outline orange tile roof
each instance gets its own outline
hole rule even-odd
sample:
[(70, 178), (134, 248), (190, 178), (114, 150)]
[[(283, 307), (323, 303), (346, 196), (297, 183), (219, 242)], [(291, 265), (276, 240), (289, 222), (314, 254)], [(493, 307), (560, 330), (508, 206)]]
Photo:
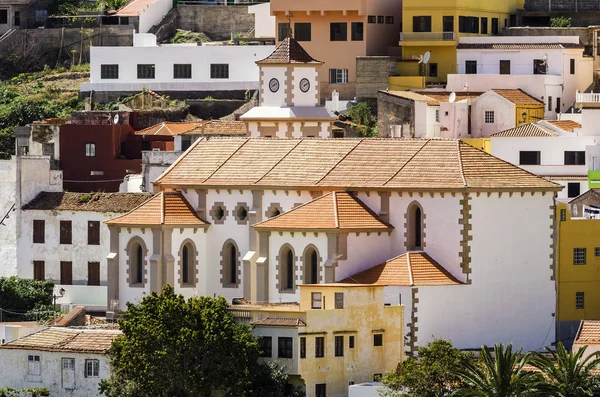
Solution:
[[(448, 103), (451, 92), (441, 91), (380, 91), (389, 95), (425, 103), (430, 106), (438, 106), (442, 103)], [(466, 99), (471, 99), (479, 97), (483, 93), (479, 92), (456, 92), (456, 100), (458, 101)]]
[(444, 268), (427, 254), (423, 252), (409, 252), (354, 275), (340, 282), (343, 283), (349, 283), (394, 286), (426, 286), (449, 285), (458, 285), (463, 284)]
[(500, 95), (511, 102), (518, 105), (543, 105), (543, 102), (531, 96), (520, 89), (493, 89), (493, 91)]
[(560, 186), (457, 140), (429, 139), (272, 139), (250, 138), (201, 138), (157, 179), (156, 184), (181, 188), (203, 186), (239, 188), (246, 187), (338, 190), (359, 189), (420, 190), (453, 191), (465, 189), (513, 191), (519, 189), (560, 191)]
[(295, 327), (305, 327), (306, 323), (300, 319), (292, 318), (274, 318), (269, 317), (252, 322), (251, 325), (272, 326)]
[(582, 320), (581, 324), (574, 343), (581, 345), (595, 345), (600, 344), (600, 321), (596, 320)]
[(537, 123), (528, 123), (523, 125), (499, 132), (491, 135), (492, 138), (507, 137), (554, 137), (559, 135), (556, 132)]
[(549, 123), (564, 131), (568, 132), (572, 132), (577, 128), (582, 128), (581, 124), (571, 120), (556, 120), (552, 121), (546, 121)]
[(104, 222), (108, 225), (178, 225), (207, 226), (210, 224), (200, 218), (180, 192), (160, 192), (148, 201), (127, 213)]
[(134, 135), (140, 135), (144, 136), (148, 135), (169, 136), (174, 136), (182, 134), (195, 129), (201, 126), (203, 122), (171, 122), (165, 121), (152, 126), (142, 130), (136, 131)]
[(12, 341), (0, 346), (0, 349), (16, 349), (46, 351), (84, 353), (90, 353), (105, 354), (110, 348), (113, 342), (121, 333), (121, 331), (115, 330), (80, 329), (56, 327), (50, 327)]
[(347, 192), (331, 192), (282, 214), (267, 220), (258, 223), (252, 226), (258, 230), (341, 230), (364, 231), (387, 231), (392, 229), (393, 227), (379, 218), (376, 214), (354, 195)]
[(132, 0), (116, 11), (115, 16), (132, 17), (139, 16), (148, 6), (157, 1), (158, 0)]
[(273, 53), (266, 58), (255, 62), (259, 65), (270, 64), (313, 64), (318, 65), (323, 63), (311, 57), (297, 41), (293, 38), (287, 37), (279, 44)]
[(203, 121), (197, 128), (184, 132), (183, 135), (204, 135), (227, 136), (233, 136), (237, 135), (241, 136), (245, 136), (247, 132), (247, 126), (246, 122), (242, 121), (213, 120)]
[(80, 211), (110, 213), (122, 213), (127, 212), (137, 207), (148, 200), (152, 197), (152, 193), (104, 193), (96, 192), (87, 194), (85, 193), (63, 192), (41, 192), (31, 201), (23, 206), (23, 210), (41, 210), (64, 211)]

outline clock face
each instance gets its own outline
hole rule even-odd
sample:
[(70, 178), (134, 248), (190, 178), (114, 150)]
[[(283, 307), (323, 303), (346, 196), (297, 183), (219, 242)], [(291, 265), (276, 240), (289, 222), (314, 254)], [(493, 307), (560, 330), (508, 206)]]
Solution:
[(307, 78), (303, 78), (300, 82), (299, 87), (300, 85), (300, 90), (305, 93), (310, 89), (310, 83), (308, 79)]
[(278, 91), (280, 86), (279, 82), (276, 78), (272, 78), (269, 82), (269, 89), (274, 93)]

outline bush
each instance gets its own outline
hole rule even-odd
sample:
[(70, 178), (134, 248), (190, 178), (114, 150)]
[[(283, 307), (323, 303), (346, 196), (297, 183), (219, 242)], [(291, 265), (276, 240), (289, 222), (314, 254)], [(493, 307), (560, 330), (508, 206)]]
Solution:
[(561, 17), (557, 17), (553, 18), (550, 19), (550, 25), (551, 27), (560, 28), (568, 28), (572, 27), (572, 21), (570, 17), (566, 17), (562, 16)]
[[(27, 318), (34, 319), (42, 313), (51, 310), (53, 290), (54, 290), (54, 282), (47, 281), (19, 279), (14, 276), (9, 278), (0, 278), (0, 308), (17, 313), (28, 313)], [(16, 315), (8, 313), (3, 313), (3, 321), (18, 320), (22, 320), (24, 315)]]

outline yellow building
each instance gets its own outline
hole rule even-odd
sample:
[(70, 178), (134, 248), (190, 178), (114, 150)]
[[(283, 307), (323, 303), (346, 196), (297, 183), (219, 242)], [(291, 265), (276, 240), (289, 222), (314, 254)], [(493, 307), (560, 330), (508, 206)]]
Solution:
[[(456, 48), (461, 36), (483, 36), (498, 35), (501, 29), (513, 25), (517, 9), (524, 8), (524, 0), (506, 0), (500, 1), (478, 0), (403, 0), (402, 31), (399, 44), (402, 50), (402, 61), (397, 63), (398, 75), (389, 77), (389, 90), (403, 90), (413, 88), (425, 88), (426, 82), (439, 83), (447, 82), (447, 75), (455, 73), (457, 61)], [(427, 65), (417, 62), (426, 52), (430, 52), (431, 58)]]
[(559, 340), (572, 341), (581, 320), (600, 320), (600, 213), (600, 189), (592, 189), (566, 203), (558, 203), (557, 208), (558, 243), (557, 248), (558, 267), (557, 278), (558, 282), (557, 309)]
[(394, 369), (402, 361), (404, 348), (403, 322), (404, 306), (384, 306), (384, 286), (347, 284), (330, 284), (300, 285), (300, 300), (299, 304), (233, 305), (231, 309), (237, 317), (253, 325), (255, 335), (261, 336), (260, 342), (265, 360), (275, 360), (281, 366), (285, 366), (293, 384), (305, 387), (307, 397), (340, 397), (348, 395), (348, 385), (376, 380), (384, 373)]

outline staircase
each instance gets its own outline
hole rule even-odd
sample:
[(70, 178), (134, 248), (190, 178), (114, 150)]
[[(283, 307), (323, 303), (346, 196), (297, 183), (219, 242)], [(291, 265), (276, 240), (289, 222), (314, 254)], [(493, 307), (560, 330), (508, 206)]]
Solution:
[(16, 29), (10, 29), (1, 36), (0, 37), (0, 43), (1, 43), (6, 40), (13, 35), (16, 31)]

